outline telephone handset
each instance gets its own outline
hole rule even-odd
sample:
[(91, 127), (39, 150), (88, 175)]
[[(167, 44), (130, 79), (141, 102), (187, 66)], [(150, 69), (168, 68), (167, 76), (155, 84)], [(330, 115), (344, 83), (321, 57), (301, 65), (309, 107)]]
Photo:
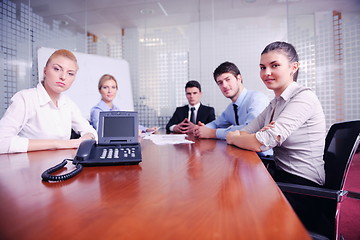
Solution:
[(75, 159), (79, 161), (86, 160), (90, 157), (91, 150), (96, 146), (96, 141), (92, 139), (88, 140), (82, 141), (78, 149), (74, 161)]
[(82, 142), (81, 143), (76, 154), (75, 158), (72, 163), (76, 164), (76, 168), (72, 171), (72, 172), (61, 175), (52, 175), (50, 174), (57, 171), (66, 166), (68, 158), (64, 160), (61, 163), (54, 166), (43, 172), (41, 176), (43, 180), (48, 181), (61, 181), (66, 180), (80, 173), (83, 167), (81, 164), (77, 164), (74, 161), (76, 159), (82, 160), (86, 159), (90, 156), (91, 150), (96, 144), (96, 140), (90, 139)]

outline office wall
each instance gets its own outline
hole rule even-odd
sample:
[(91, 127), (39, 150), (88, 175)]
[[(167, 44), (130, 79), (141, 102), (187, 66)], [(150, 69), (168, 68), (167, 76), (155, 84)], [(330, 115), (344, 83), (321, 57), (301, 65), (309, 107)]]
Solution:
[(359, 72), (360, 50), (360, 12), (334, 12), (331, 6), (325, 6), (322, 11), (317, 10), (310, 14), (292, 14), (292, 4), (287, 5), (277, 16), (263, 16), (259, 18), (235, 18), (224, 20), (216, 19), (216, 9), (212, 9), (214, 16), (211, 21), (202, 20), (199, 14), (199, 21), (187, 25), (153, 28), (146, 27), (142, 28), (126, 28), (114, 38), (110, 39), (105, 36), (100, 36), (95, 40), (85, 32), (71, 31), (65, 28), (57, 21), (44, 21), (41, 16), (36, 15), (29, 6), (7, 0), (3, 0), (0, 4), (1, 15), (0, 22), (2, 28), (0, 42), (1, 46), (0, 57), (0, 115), (5, 111), (13, 94), (18, 90), (34, 86), (38, 81), (36, 52), (39, 47), (58, 48), (66, 48), (74, 51), (125, 59), (129, 64), (134, 106), (135, 110), (139, 111), (140, 121), (143, 125), (154, 126), (165, 126), (175, 107), (186, 103), (184, 86), (187, 81), (193, 79), (200, 81), (203, 87), (203, 103), (215, 107), (218, 116), (230, 101), (223, 97), (212, 77), (212, 72), (217, 65), (224, 61), (232, 61), (238, 65), (243, 76), (245, 85), (248, 89), (255, 89), (265, 92), (271, 99), (272, 93), (268, 91), (260, 81), (258, 65), (261, 51), (269, 43), (276, 40), (289, 41), (297, 48), (300, 59), (299, 83), (312, 88), (321, 100), (326, 116), (328, 126), (337, 121), (360, 119), (360, 76)]
[(37, 50), (41, 47), (45, 47), (57, 49), (64, 48), (78, 52), (86, 52), (86, 47), (87, 37), (86, 33), (77, 31), (72, 31), (65, 29), (59, 21), (54, 20), (46, 23), (42, 17), (34, 13), (30, 6), (19, 1), (2, 0), (0, 3), (0, 47), (1, 45), (0, 56), (0, 116), (2, 116), (10, 102), (11, 97), (19, 90), (36, 86), (38, 82), (39, 77), (37, 65)]
[[(304, 15), (281, 15), (277, 17), (247, 18), (207, 21), (186, 26), (177, 26), (165, 28), (126, 29), (123, 40), (125, 48), (123, 55), (130, 62), (132, 76), (138, 76), (133, 79), (138, 93), (139, 112), (143, 112), (142, 106), (151, 107), (162, 117), (154, 118), (146, 116), (150, 124), (164, 124), (174, 111), (175, 106), (179, 106), (187, 102), (184, 93), (184, 86), (187, 80), (192, 79), (198, 80), (202, 84), (203, 92), (202, 103), (215, 107), (217, 116), (229, 104), (229, 100), (223, 97), (212, 77), (213, 70), (223, 61), (232, 61), (238, 65), (243, 77), (245, 87), (261, 91), (268, 95), (270, 100), (273, 96), (272, 92), (266, 89), (259, 76), (259, 65), (260, 53), (268, 43), (279, 40), (291, 42), (297, 49), (300, 60), (300, 67), (298, 83), (311, 88), (315, 91), (323, 106), (328, 127), (335, 122), (349, 120), (360, 119), (360, 93), (359, 89), (360, 77), (356, 66), (360, 56), (359, 47), (359, 36), (360, 14), (341, 13), (340, 18), (338, 13), (331, 11), (325, 11)], [(147, 46), (141, 39), (158, 39), (157, 44), (149, 42), (152, 46)], [(126, 50), (129, 44), (136, 52)], [(339, 24), (339, 29), (334, 28)]]

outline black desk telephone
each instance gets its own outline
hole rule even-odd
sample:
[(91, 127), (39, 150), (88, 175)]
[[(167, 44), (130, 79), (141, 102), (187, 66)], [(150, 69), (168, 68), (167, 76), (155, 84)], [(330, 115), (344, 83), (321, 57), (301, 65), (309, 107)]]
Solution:
[(141, 160), (141, 151), (139, 143), (135, 144), (126, 144), (106, 145), (98, 145), (95, 140), (86, 140), (81, 143), (75, 157), (73, 161), (74, 165), (78, 163), (84, 166), (91, 166), (114, 165), (119, 165), (138, 164)]
[(138, 117), (137, 112), (119, 111), (109, 111), (107, 112), (100, 112), (98, 132), (99, 139), (97, 144), (95, 140), (85, 140), (80, 145), (73, 162), (77, 167), (72, 172), (62, 175), (52, 175), (50, 174), (66, 166), (67, 160), (45, 171), (42, 175), (42, 179), (46, 181), (60, 181), (68, 179), (76, 175), (81, 171), (83, 166), (129, 165), (138, 164), (142, 161), (140, 142), (138, 144)]

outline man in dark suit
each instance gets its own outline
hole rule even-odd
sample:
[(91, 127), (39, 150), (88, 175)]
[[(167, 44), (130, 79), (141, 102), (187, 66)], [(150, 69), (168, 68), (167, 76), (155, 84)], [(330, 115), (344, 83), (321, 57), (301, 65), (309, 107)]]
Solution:
[(215, 119), (215, 111), (213, 107), (205, 106), (200, 102), (201, 96), (202, 95), (201, 90), (201, 86), (199, 82), (192, 80), (193, 81), (188, 81), (185, 87), (185, 91), (187, 99), (189, 104), (181, 107), (177, 107), (176, 110), (166, 126), (167, 133), (192, 133), (193, 126), (200, 122), (205, 124), (210, 122)]

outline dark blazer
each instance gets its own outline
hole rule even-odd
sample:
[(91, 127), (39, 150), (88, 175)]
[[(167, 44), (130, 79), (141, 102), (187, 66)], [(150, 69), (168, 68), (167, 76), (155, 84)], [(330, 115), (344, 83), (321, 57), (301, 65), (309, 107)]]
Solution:
[[(170, 127), (173, 125), (179, 124), (181, 122), (186, 118), (188, 118), (188, 115), (189, 109), (188, 105), (186, 105), (181, 107), (177, 107), (176, 110), (166, 126), (166, 132), (170, 134)], [(202, 121), (201, 122), (205, 124), (206, 124), (214, 120), (215, 120), (215, 111), (213, 107), (205, 106), (201, 104), (200, 105), (200, 106), (197, 113), (196, 122)]]

